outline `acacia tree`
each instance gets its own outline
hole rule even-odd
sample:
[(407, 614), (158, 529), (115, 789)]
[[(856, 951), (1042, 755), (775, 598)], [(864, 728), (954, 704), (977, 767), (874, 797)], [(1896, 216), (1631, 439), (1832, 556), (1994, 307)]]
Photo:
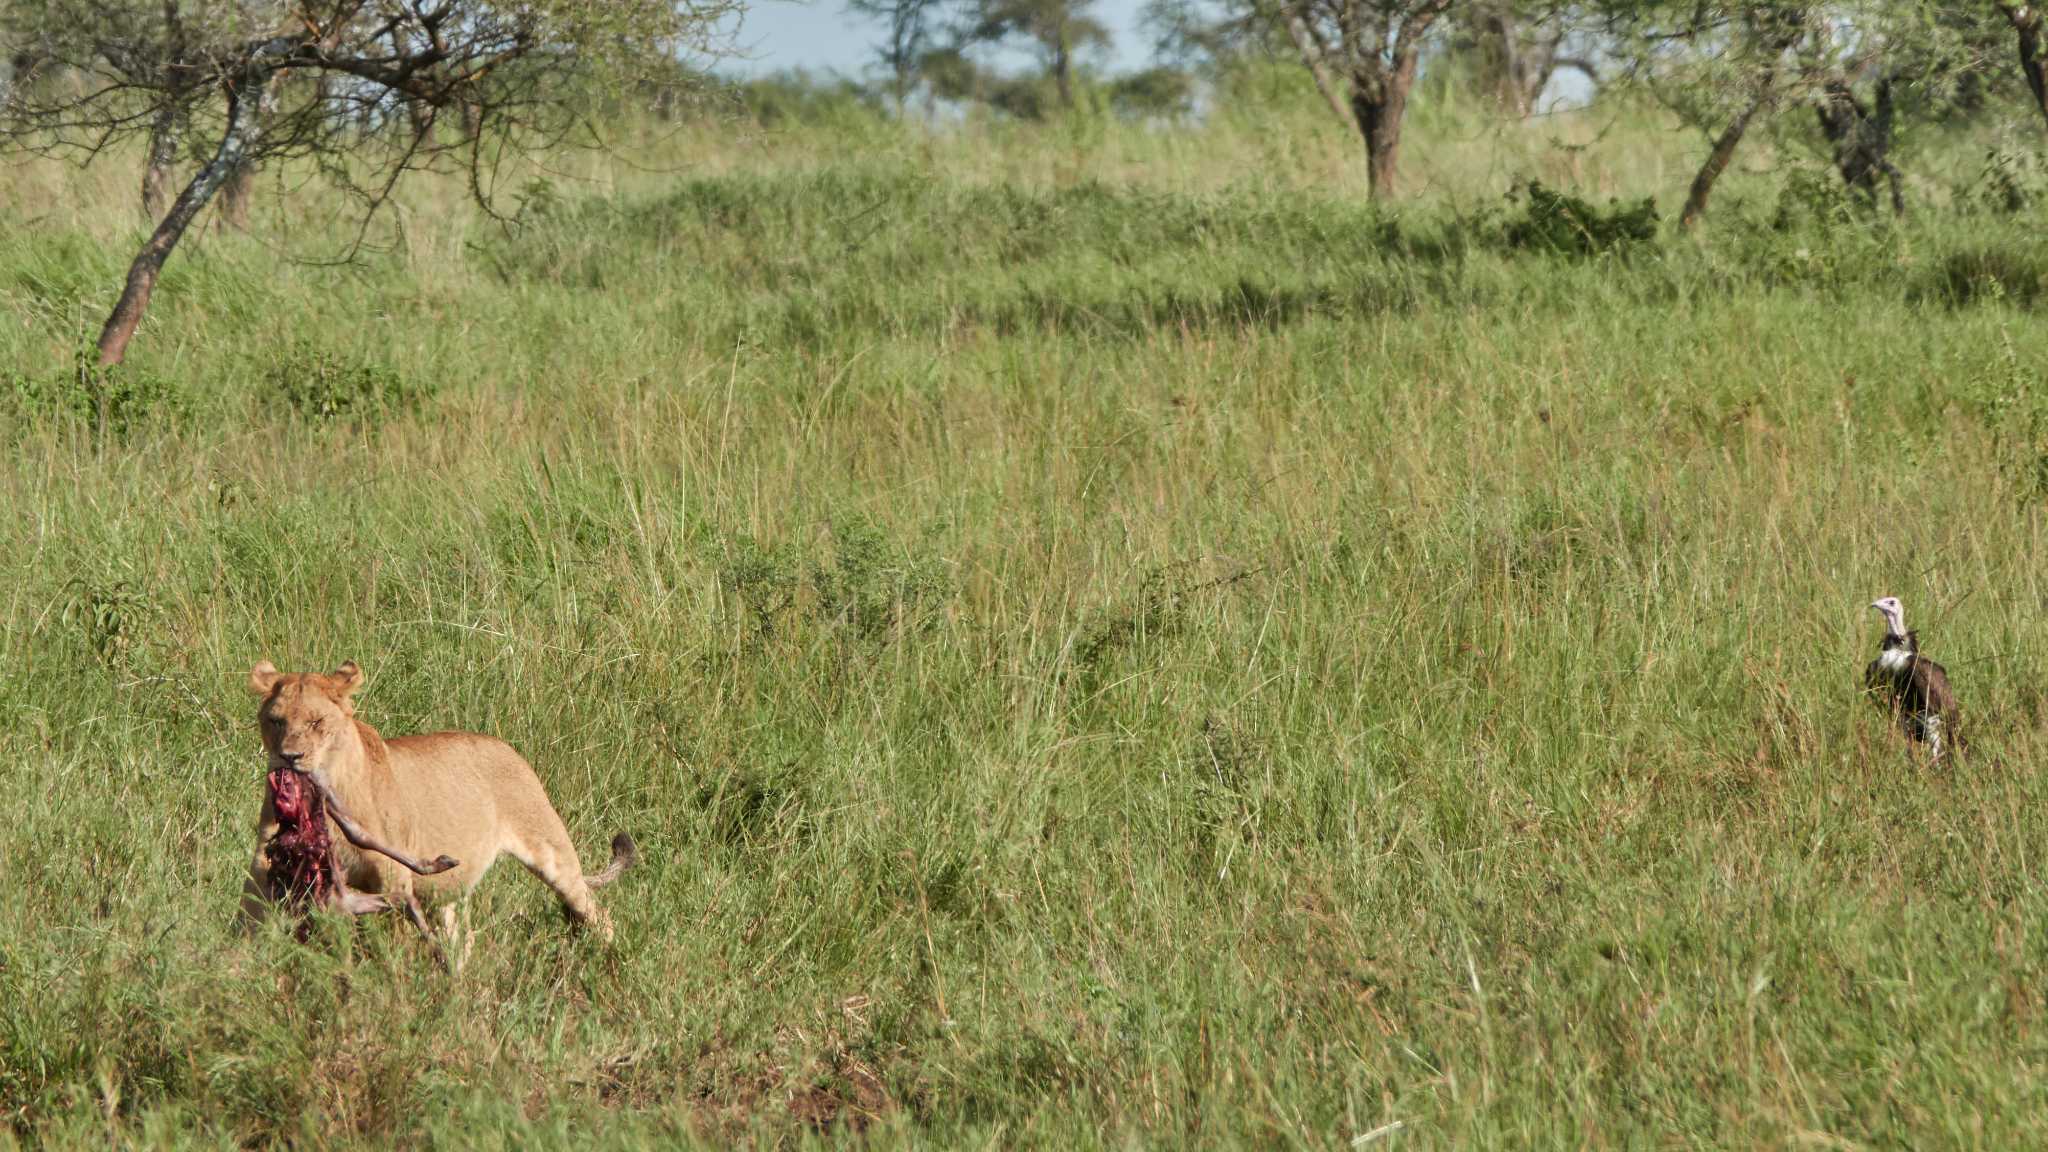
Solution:
[(399, 181), (410, 172), (438, 167), (463, 173), (475, 199), (490, 212), (501, 166), (523, 151), (603, 142), (589, 99), (593, 83), (627, 80), (672, 61), (680, 50), (712, 51), (720, 44), (721, 20), (740, 0), (115, 0), (15, 0), (0, 11), (0, 40), (35, 44), (63, 81), (19, 86), (0, 115), (0, 146), (87, 160), (164, 122), (186, 125), (212, 142), (210, 154), (175, 197), (134, 259), (97, 343), (100, 364), (119, 363), (145, 312), (162, 267), (196, 217), (235, 174), (267, 161), (299, 162), (341, 191), (359, 213), (358, 242)]
[(1370, 192), (1374, 198), (1390, 197), (1395, 189), (1405, 113), (1426, 45), (1441, 21), (1453, 11), (1456, 0), (1178, 0), (1150, 0), (1145, 18), (1158, 34), (1162, 50), (1178, 56), (1222, 59), (1248, 52), (1290, 51), (1305, 68), (1335, 118), (1360, 136), (1365, 148)]
[[(1336, 112), (1360, 133), (1365, 147), (1371, 196), (1382, 199), (1394, 195), (1404, 118), (1424, 45), (1434, 25), (1452, 8), (1452, 0), (1277, 0), (1276, 6), (1264, 10), (1283, 25), (1322, 94)], [(1347, 89), (1340, 99), (1338, 88), (1340, 79)]]
[(1112, 40), (1108, 29), (1092, 12), (1096, 0), (979, 0), (972, 9), (962, 35), (967, 42), (994, 43), (1020, 38), (1028, 41), (1040, 58), (1047, 75), (1052, 78), (1061, 108), (1073, 107), (1072, 74), (1077, 55), (1107, 47)]
[(1685, 123), (1709, 135), (1709, 150), (1692, 180), (1680, 218), (1680, 227), (1690, 229), (1704, 215), (1714, 189), (1750, 130), (1810, 85), (1815, 71), (1812, 51), (1797, 51), (1806, 40), (1824, 33), (1828, 23), (1819, 17), (1817, 7), (1796, 1), (1767, 4), (1712, 3), (1707, 0), (1669, 0), (1659, 3), (1630, 3), (1625, 0), (1610, 12), (1616, 43), (1628, 54), (1630, 73)]
[(851, 13), (881, 21), (885, 26), (885, 38), (877, 47), (877, 54), (882, 65), (889, 70), (900, 111), (907, 102), (916, 82), (919, 69), (932, 44), (933, 24), (941, 0), (847, 0), (846, 9)]
[(1930, 0), (1783, 0), (1767, 4), (1714, 3), (1701, 0), (1624, 1), (1617, 9), (1615, 44), (1630, 58), (1630, 72), (1687, 124), (1708, 134), (1710, 148), (1692, 182), (1679, 222), (1689, 229), (1705, 214), (1712, 192), (1746, 136), (1766, 125), (1782, 133), (1791, 122), (1773, 119), (1783, 109), (1811, 106), (1830, 161), (1849, 188), (1874, 205), (1884, 184), (1895, 212), (1905, 211), (1901, 173), (1891, 157), (1895, 136), (1910, 115), (1922, 122), (1963, 107), (1963, 95), (1982, 75), (1983, 27), (1972, 20), (1956, 21), (1956, 9)]
[(1578, 32), (1570, 7), (1553, 4), (1527, 5), (1504, 0), (1476, 0), (1465, 10), (1461, 38), (1469, 52), (1481, 91), (1506, 112), (1518, 118), (1530, 117), (1552, 77), (1561, 71), (1578, 71), (1597, 84), (1599, 77), (1592, 56), (1574, 50)]
[(1733, 36), (1734, 48), (1731, 54), (1740, 80), (1734, 89), (1738, 107), (1717, 136), (1690, 187), (1680, 218), (1680, 227), (1691, 228), (1706, 210), (1713, 188), (1726, 170), (1751, 124), (1782, 101), (1787, 87), (1787, 54), (1806, 32), (1809, 15), (1806, 9), (1792, 6), (1767, 7), (1744, 8)]

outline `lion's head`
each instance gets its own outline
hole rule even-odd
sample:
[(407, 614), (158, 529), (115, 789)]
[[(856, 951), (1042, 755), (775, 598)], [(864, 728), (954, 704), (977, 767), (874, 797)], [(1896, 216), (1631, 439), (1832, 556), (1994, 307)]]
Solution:
[(283, 674), (268, 660), (254, 666), (248, 680), (250, 691), (261, 699), (258, 711), (259, 730), (272, 768), (287, 767), (310, 773), (322, 770), (339, 742), (353, 737), (353, 707), (350, 697), (363, 683), (363, 673), (354, 661), (345, 662), (331, 674)]

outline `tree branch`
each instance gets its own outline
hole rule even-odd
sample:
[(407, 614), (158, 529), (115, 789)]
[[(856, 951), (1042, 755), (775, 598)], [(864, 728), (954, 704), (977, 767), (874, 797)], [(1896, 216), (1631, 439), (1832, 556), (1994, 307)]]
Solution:
[(1349, 131), (1357, 131), (1357, 122), (1337, 90), (1325, 64), (1325, 49), (1303, 12), (1306, 1), (1283, 4), (1283, 20), (1319, 92), (1341, 124)]

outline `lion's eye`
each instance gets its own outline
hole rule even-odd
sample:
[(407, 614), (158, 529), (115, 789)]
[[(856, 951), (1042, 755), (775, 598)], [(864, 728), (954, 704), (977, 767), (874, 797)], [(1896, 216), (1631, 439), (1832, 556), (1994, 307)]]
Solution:
[(310, 720), (308, 726), (313, 730), (317, 731), (321, 729), (324, 722), (323, 718), (315, 718)]

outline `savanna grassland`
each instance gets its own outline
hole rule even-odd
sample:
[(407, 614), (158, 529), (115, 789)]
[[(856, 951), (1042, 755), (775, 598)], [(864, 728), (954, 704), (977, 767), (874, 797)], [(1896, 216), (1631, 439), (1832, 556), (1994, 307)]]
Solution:
[[(734, 1142), (892, 1146), (1629, 1147), (2028, 1148), (2048, 1143), (2048, 828), (2044, 501), (2048, 499), (2048, 233), (1982, 177), (1995, 134), (1917, 144), (1906, 223), (1863, 214), (1795, 146), (1750, 149), (1695, 236), (1668, 223), (1702, 145), (1644, 113), (1603, 109), (1500, 127), (1440, 96), (1417, 107), (1400, 207), (1368, 207), (1353, 146), (1297, 91), (1177, 129), (1092, 118), (923, 130), (845, 107), (769, 124), (715, 116), (615, 159), (572, 157), (525, 189), (527, 226), (509, 232), (466, 206), (456, 181), (407, 187), (398, 239), (338, 268), (333, 204), (266, 179), (251, 234), (194, 236), (172, 261), (126, 369), (95, 392), (73, 372), (134, 250), (133, 165), (16, 164), (0, 184), (0, 1124), (0, 1142), (36, 1146), (647, 1147)], [(457, 726), (501, 734), (530, 756), (588, 858), (628, 828), (645, 862), (604, 895), (621, 931), (611, 950), (567, 932), (545, 890), (505, 861), (479, 891), (472, 963), (451, 979), (398, 918), (241, 938), (231, 928), (262, 783), (246, 670), (263, 657), (295, 670), (363, 663), (362, 716), (389, 734)], [(1965, 701), (1969, 756), (1928, 769), (1859, 694), (1882, 593), (1896, 593)], [(1527, 177), (1622, 207), (1588, 230), (1510, 185)], [(1621, 216), (1644, 195), (1667, 217), (1648, 238)]]

